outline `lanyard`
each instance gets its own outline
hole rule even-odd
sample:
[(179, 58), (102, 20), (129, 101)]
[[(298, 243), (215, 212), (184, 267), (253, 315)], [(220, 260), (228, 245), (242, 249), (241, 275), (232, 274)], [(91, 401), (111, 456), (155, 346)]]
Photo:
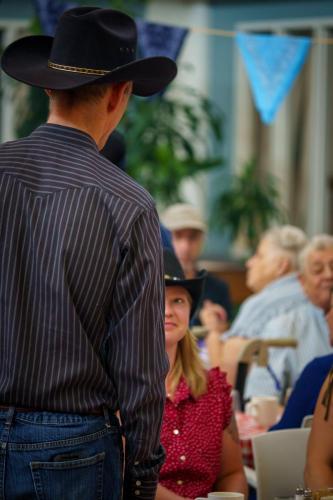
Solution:
[(283, 391), (282, 390), (282, 388), (281, 384), (273, 370), (271, 366), (268, 363), (267, 368), (267, 369), (272, 378), (273, 378), (276, 390), (279, 392)]

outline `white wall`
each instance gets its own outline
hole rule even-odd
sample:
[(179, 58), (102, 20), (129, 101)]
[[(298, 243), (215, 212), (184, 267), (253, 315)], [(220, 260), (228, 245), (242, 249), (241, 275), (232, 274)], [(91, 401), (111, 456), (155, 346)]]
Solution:
[[(175, 83), (188, 85), (208, 96), (209, 74), (209, 67), (208, 47), (209, 39), (206, 35), (193, 32), (190, 31), (187, 36), (177, 62), (179, 69), (176, 81)], [(156, 0), (153, 2), (149, 2), (145, 16), (146, 19), (153, 22), (191, 28), (192, 27), (206, 27), (209, 25), (208, 6), (202, 2)], [(204, 215), (206, 207), (207, 191), (208, 188), (205, 174), (199, 174), (196, 179), (190, 179), (183, 183), (181, 191), (185, 200), (198, 207)], [(191, 66), (191, 70), (186, 69), (187, 64)]]

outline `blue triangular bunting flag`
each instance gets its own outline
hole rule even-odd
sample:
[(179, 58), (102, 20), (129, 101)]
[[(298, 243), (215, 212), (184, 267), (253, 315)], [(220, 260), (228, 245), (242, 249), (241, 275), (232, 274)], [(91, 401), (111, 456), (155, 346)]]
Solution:
[(138, 30), (138, 43), (141, 57), (165, 56), (170, 58), (176, 60), (179, 54), (189, 29), (179, 27), (157, 24), (145, 21), (141, 19), (137, 19), (136, 22)]
[(294, 81), (301, 69), (307, 56), (310, 45), (310, 38), (279, 35), (263, 35), (236, 33), (236, 40), (245, 64), (256, 107), (260, 114), (262, 121), (266, 124), (271, 124), (283, 100), (288, 93)]
[(45, 35), (52, 36), (54, 35), (56, 26), (59, 18), (65, 11), (69, 9), (77, 6), (77, 4), (69, 2), (65, 2), (61, 0), (33, 0), (36, 8), (37, 14), (41, 24), (42, 30)]

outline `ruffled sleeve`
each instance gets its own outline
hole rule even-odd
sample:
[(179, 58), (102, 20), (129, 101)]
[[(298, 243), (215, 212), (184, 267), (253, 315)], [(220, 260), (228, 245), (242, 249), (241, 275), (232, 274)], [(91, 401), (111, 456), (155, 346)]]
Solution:
[(211, 394), (215, 396), (215, 404), (218, 404), (221, 412), (222, 420), (222, 429), (224, 430), (230, 423), (232, 416), (232, 398), (231, 393), (232, 387), (227, 381), (226, 374), (217, 367), (208, 371), (208, 390)]

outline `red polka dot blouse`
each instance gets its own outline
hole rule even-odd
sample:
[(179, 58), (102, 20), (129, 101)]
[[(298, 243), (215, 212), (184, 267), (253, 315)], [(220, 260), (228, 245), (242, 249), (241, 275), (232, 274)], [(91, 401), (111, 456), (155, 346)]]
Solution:
[(219, 475), (221, 466), (222, 434), (223, 430), (229, 425), (232, 413), (231, 386), (227, 383), (225, 374), (221, 372), (217, 367), (208, 371), (208, 388), (207, 392), (195, 400), (192, 396), (184, 379), (181, 380), (174, 397), (173, 401), (167, 398), (162, 428), (161, 441), (166, 451), (166, 460), (160, 472), (160, 483), (165, 487), (182, 496), (192, 498), (199, 496), (205, 496), (211, 491)]

